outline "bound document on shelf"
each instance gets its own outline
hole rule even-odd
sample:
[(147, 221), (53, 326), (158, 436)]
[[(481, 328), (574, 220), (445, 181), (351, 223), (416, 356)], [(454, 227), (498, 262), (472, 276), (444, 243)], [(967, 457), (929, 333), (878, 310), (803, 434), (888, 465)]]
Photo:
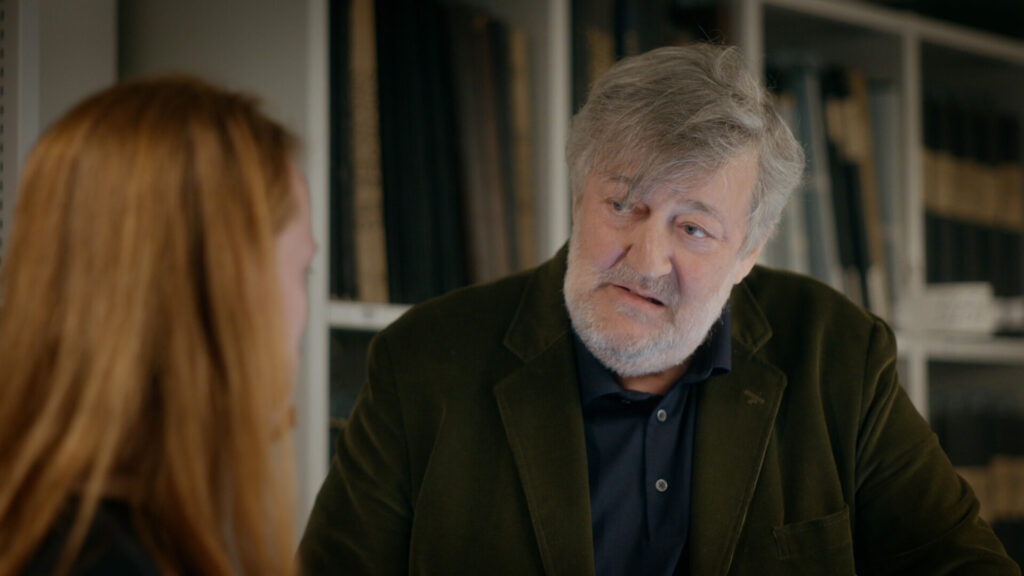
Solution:
[(956, 282), (952, 283), (928, 284), (919, 296), (907, 300), (906, 305), (901, 308), (901, 325), (924, 331), (941, 331), (981, 335), (991, 335), (997, 331), (1000, 321), (1000, 310), (991, 284), (986, 282)]

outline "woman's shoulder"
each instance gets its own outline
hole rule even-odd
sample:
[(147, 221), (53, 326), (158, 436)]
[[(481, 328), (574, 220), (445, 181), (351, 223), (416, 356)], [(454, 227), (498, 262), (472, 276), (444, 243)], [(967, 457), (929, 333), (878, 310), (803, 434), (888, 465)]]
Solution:
[[(132, 522), (132, 510), (128, 505), (113, 501), (102, 501), (98, 507), (90, 525), (86, 539), (73, 564), (70, 576), (126, 575), (157, 576), (161, 573), (155, 561), (142, 543)], [(60, 517), (23, 573), (24, 576), (40, 576), (53, 574), (64, 552), (65, 543), (71, 528), (72, 514), (66, 513)]]

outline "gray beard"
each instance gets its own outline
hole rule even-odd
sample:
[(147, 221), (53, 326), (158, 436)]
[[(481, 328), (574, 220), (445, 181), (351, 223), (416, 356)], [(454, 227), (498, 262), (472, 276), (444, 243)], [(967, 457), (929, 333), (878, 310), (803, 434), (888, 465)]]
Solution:
[[(590, 270), (576, 258), (576, 233), (570, 241), (567, 270), (563, 288), (566, 304), (573, 327), (589, 351), (612, 371), (622, 376), (635, 377), (659, 373), (679, 365), (686, 361), (706, 339), (712, 327), (719, 318), (731, 292), (732, 286), (727, 280), (710, 299), (697, 305), (689, 317), (680, 319), (675, 312), (682, 303), (675, 279), (650, 281), (623, 263), (606, 271)], [(617, 335), (611, 329), (613, 320), (600, 318), (593, 298), (595, 289), (606, 283), (623, 280), (659, 294), (659, 299), (666, 303), (666, 312), (671, 313), (671, 321), (638, 338), (627, 338)], [(617, 307), (616, 312), (640, 321), (645, 319), (628, 307)]]

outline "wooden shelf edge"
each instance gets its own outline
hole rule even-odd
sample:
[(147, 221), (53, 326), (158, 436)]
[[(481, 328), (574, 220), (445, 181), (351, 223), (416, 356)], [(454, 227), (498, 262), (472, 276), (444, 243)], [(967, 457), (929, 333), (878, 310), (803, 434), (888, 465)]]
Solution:
[(839, 23), (863, 27), (875, 31), (898, 35), (907, 32), (909, 28), (909, 14), (905, 12), (859, 2), (849, 1), (839, 2), (823, 0), (762, 0), (763, 6), (784, 9), (807, 15), (835, 21)]
[(902, 331), (896, 333), (901, 355), (921, 354), (929, 361), (941, 361), (1024, 366), (1024, 338), (1020, 338), (953, 333), (919, 332)]
[(963, 52), (1024, 65), (1024, 42), (901, 10), (871, 5), (856, 1), (842, 2), (831, 0), (761, 0), (763, 6), (784, 9), (845, 24), (863, 27), (877, 32), (910, 36), (923, 42)]
[(986, 32), (970, 29), (953, 24), (911, 14), (908, 18), (911, 28), (922, 42), (993, 59), (1006, 61), (1018, 65), (1024, 65), (1024, 42), (1014, 40)]
[(412, 306), (401, 304), (386, 304), (348, 301), (330, 301), (327, 306), (327, 323), (330, 328), (339, 328), (363, 330), (381, 330), (405, 313)]

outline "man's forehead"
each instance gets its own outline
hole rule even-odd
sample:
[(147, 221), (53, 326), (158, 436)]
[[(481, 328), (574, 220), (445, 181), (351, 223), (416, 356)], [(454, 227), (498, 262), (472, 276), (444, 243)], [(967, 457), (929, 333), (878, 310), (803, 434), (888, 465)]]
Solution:
[[(757, 170), (758, 154), (753, 150), (745, 150), (715, 163), (706, 163), (681, 161), (669, 163), (659, 166), (642, 163), (637, 161), (629, 162), (618, 161), (604, 166), (599, 166), (591, 171), (591, 177), (595, 177), (605, 183), (623, 186), (631, 198), (640, 199), (656, 189), (665, 189), (680, 195), (712, 184), (726, 186), (735, 178), (741, 178), (749, 172)], [(753, 184), (747, 194), (753, 196)]]
[(681, 199), (691, 196), (693, 191), (704, 187), (716, 174), (705, 171), (702, 173), (694, 171), (690, 173), (678, 174), (655, 173), (637, 174), (635, 172), (615, 170), (597, 171), (594, 175), (601, 183), (614, 187), (622, 194), (624, 200), (633, 201), (642, 201), (656, 190), (667, 193)]

